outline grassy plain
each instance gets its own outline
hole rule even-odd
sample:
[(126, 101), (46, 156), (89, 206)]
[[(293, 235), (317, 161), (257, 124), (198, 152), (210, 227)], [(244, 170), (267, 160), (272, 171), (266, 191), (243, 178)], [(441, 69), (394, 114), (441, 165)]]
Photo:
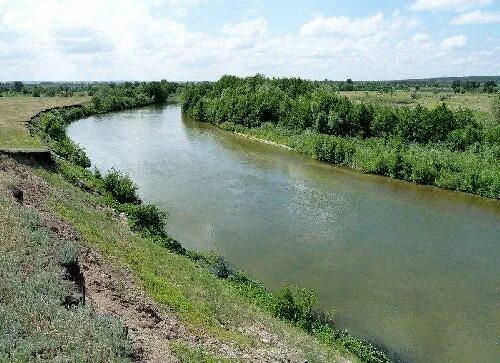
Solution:
[(422, 90), (416, 92), (416, 98), (412, 98), (412, 91), (407, 90), (405, 91), (384, 92), (376, 91), (344, 91), (340, 92), (352, 101), (361, 101), (377, 105), (394, 106), (398, 107), (405, 106), (415, 106), (419, 104), (425, 107), (430, 108), (444, 102), (452, 109), (456, 110), (461, 107), (471, 109), (478, 118), (486, 123), (493, 121), (494, 117), (492, 110), (492, 94), (484, 93), (456, 93), (444, 90), (435, 92)]
[(90, 99), (86, 96), (66, 97), (42, 97), (20, 96), (5, 96), (0, 98), (0, 150), (7, 151), (41, 151), (46, 150), (46, 147), (38, 137), (30, 135), (28, 128), (26, 126), (26, 121), (38, 112), (48, 108), (80, 104)]

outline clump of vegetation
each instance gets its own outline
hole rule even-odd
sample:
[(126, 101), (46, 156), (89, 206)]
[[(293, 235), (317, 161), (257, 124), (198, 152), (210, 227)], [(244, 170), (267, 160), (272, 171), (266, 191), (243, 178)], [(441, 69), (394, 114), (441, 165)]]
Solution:
[(238, 292), (257, 305), (267, 310), (277, 317), (303, 329), (325, 343), (343, 347), (365, 362), (376, 363), (383, 363), (392, 361), (389, 355), (377, 346), (363, 339), (354, 337), (347, 332), (339, 329), (335, 326), (333, 314), (327, 314), (316, 309), (317, 297), (315, 293), (309, 290), (289, 287), (286, 283), (282, 288), (275, 293), (271, 292), (261, 283), (249, 279), (240, 272), (236, 272), (229, 279), (231, 286)]
[(119, 203), (126, 203), (139, 204), (140, 200), (137, 194), (138, 187), (128, 175), (115, 169), (111, 169), (106, 175), (103, 179), (104, 185), (105, 190), (111, 194)]
[(67, 137), (65, 130), (66, 126), (66, 122), (60, 113), (56, 112), (48, 112), (41, 117), (38, 126), (43, 138), (49, 145), (54, 152), (79, 166), (86, 168), (90, 166), (91, 164), (90, 160), (82, 148)]
[(493, 97), (492, 104), (492, 109), (493, 113), (495, 116), (499, 124), (500, 122), (500, 93), (498, 93)]
[(147, 235), (154, 235), (161, 236), (165, 234), (166, 223), (167, 217), (167, 213), (159, 208), (155, 205), (149, 204), (146, 205), (141, 204), (137, 205), (131, 205), (126, 208), (127, 213), (132, 229)]
[(174, 341), (170, 346), (173, 352), (179, 360), (183, 363), (228, 363), (232, 361), (226, 358), (216, 357), (210, 353), (206, 352), (200, 347), (195, 348), (188, 345), (180, 341)]
[(11, 217), (15, 216), (21, 220), (21, 230), (17, 233), (22, 236), (15, 247), (3, 244), (0, 250), (0, 361), (18, 362), (25, 361), (72, 361), (117, 362), (129, 361), (132, 351), (123, 327), (116, 319), (96, 314), (82, 304), (67, 306), (64, 303), (74, 287), (72, 281), (63, 279), (62, 272), (67, 265), (76, 262), (78, 248), (66, 241), (57, 240), (40, 226), (40, 217), (33, 212), (23, 212), (13, 206)]

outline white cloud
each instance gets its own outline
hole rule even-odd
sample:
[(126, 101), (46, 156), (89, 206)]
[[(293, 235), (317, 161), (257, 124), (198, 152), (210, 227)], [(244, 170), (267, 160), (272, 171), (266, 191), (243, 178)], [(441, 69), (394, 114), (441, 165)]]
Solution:
[(459, 15), (450, 22), (455, 25), (477, 24), (500, 23), (500, 12), (487, 12), (480, 10), (476, 10), (474, 11), (465, 13)]
[(455, 49), (463, 48), (467, 43), (467, 37), (463, 35), (457, 35), (444, 39), (441, 43), (439, 48), (443, 51), (449, 51)]
[(258, 19), (242, 22), (243, 23), (234, 24), (230, 23), (223, 26), (223, 33), (230, 36), (241, 37), (245, 37), (262, 36), (266, 33), (267, 29), (267, 21), (263, 18), (258, 18)]
[(428, 34), (422, 33), (416, 33), (411, 39), (412, 42), (416, 44), (424, 43), (425, 42), (430, 40), (430, 36)]
[(351, 19), (347, 17), (326, 17), (320, 16), (316, 17), (301, 27), (300, 32), (300, 36), (316, 36), (339, 35), (347, 35), (357, 37), (373, 34), (379, 30), (383, 23), (384, 17), (383, 13), (378, 13), (369, 17), (357, 18)]
[(432, 11), (443, 10), (463, 11), (466, 10), (476, 8), (484, 6), (491, 4), (494, 0), (415, 0), (410, 6), (411, 9), (417, 11), (434, 10)]
[(449, 61), (471, 54), (457, 51), (467, 43), (465, 36), (452, 37), (441, 41), (424, 32), (425, 28), (415, 17), (407, 17), (396, 11), (392, 15), (379, 13), (364, 17), (332, 17), (318, 16), (282, 35), (273, 35), (268, 24), (275, 20), (260, 17), (238, 23), (232, 22), (211, 33), (193, 31), (189, 22), (182, 23), (177, 17), (179, 10), (208, 0), (150, 0), (146, 1), (124, 0), (89, 0), (85, 3), (77, 0), (0, 0), (0, 80), (113, 80), (136, 79), (213, 80), (226, 73), (250, 75), (258, 72), (273, 76), (298, 76), (318, 79), (331, 78), (378, 79), (435, 76), (445, 73), (500, 73), (500, 67), (497, 63), (499, 51), (489, 56), (479, 52), (468, 58), (471, 63)]

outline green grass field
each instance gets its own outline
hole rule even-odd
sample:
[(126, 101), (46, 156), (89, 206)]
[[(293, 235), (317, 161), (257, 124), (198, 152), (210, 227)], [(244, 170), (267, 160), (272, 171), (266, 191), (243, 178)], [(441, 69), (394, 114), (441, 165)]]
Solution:
[(80, 104), (90, 99), (84, 96), (74, 97), (41, 97), (19, 96), (12, 96), (10, 97), (0, 97), (0, 150), (7, 151), (41, 151), (46, 150), (46, 147), (40, 139), (34, 136), (30, 135), (28, 128), (26, 126), (26, 121), (38, 112), (48, 108), (78, 104)]
[(398, 107), (403, 106), (414, 106), (418, 104), (430, 108), (444, 102), (452, 109), (465, 108), (471, 109), (478, 118), (486, 123), (491, 122), (494, 118), (492, 110), (492, 95), (485, 93), (455, 93), (448, 91), (433, 92), (422, 90), (416, 93), (417, 98), (411, 98), (412, 91), (395, 91), (391, 94), (377, 91), (343, 91), (341, 93), (353, 101), (362, 101), (378, 105), (394, 106)]

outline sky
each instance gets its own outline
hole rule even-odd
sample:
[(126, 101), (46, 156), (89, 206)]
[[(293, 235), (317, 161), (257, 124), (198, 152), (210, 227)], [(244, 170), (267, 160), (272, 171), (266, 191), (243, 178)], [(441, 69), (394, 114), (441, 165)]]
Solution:
[(290, 76), (310, 79), (357, 80), (373, 80), (478, 75), (500, 75), (500, 0), (396, 0), (392, 1), (278, 0), (84, 0), (0, 0), (0, 81), (64, 81), (147, 80), (164, 79), (178, 81), (216, 80), (223, 74), (246, 76), (261, 73), (271, 77)]

